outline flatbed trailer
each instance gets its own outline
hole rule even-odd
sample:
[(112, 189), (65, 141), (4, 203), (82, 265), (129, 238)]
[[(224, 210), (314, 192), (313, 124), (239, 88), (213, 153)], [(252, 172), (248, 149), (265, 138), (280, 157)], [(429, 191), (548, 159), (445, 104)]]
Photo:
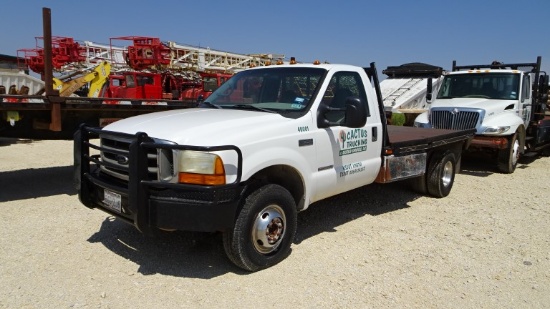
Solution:
[(51, 10), (43, 7), (43, 63), (44, 69), (43, 73), (44, 87), (43, 94), (37, 95), (17, 94), (0, 94), (0, 137), (43, 139), (71, 139), (78, 126), (82, 123), (101, 127), (122, 118), (158, 111), (195, 107), (198, 103), (194, 102), (175, 100), (164, 100), (113, 98), (98, 98), (63, 96), (53, 87), (52, 41), (51, 26)]
[(168, 100), (153, 100), (141, 99), (137, 100), (71, 97), (48, 96), (32, 95), (27, 96), (17, 95), (0, 95), (0, 137), (42, 139), (71, 139), (74, 133), (82, 123), (102, 127), (116, 120), (150, 112), (196, 107), (198, 102)]

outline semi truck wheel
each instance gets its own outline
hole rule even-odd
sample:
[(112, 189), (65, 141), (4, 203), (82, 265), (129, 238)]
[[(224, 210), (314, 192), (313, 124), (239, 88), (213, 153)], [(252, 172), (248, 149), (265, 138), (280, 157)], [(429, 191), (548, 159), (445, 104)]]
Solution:
[(427, 189), (429, 194), (435, 197), (441, 198), (447, 196), (451, 191), (454, 181), (457, 161), (454, 153), (450, 151), (447, 151), (434, 154), (429, 163), (426, 178), (427, 176)]
[(506, 149), (499, 150), (498, 155), (498, 170), (502, 173), (509, 174), (514, 172), (516, 168), (520, 155), (520, 146), (519, 141), (517, 138), (517, 133), (510, 137), (508, 141), (508, 145)]
[(290, 253), (290, 248), (295, 236), (297, 225), (297, 211), (295, 202), (289, 191), (278, 185), (270, 184), (264, 186), (253, 192), (246, 199), (244, 205), (237, 218), (233, 229), (223, 234), (223, 242), (225, 251), (229, 259), (237, 266), (248, 271), (257, 271), (275, 265), (287, 257)]

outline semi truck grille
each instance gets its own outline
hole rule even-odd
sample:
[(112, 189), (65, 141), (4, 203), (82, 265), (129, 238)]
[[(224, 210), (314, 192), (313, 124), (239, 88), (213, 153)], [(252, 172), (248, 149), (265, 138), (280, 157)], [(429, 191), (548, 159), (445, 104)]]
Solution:
[[(129, 151), (131, 140), (116, 139), (101, 137), (101, 159), (104, 164), (101, 165), (101, 171), (111, 176), (119, 179), (128, 183), (129, 175), (129, 171), (130, 155)], [(149, 180), (161, 180), (168, 181), (172, 178), (173, 172), (173, 155), (172, 150), (167, 149), (145, 148), (147, 155), (147, 168)]]
[(480, 119), (482, 119), (481, 115), (481, 111), (466, 111), (454, 109), (454, 110), (432, 110), (430, 116), (430, 122), (433, 128), (442, 129), (453, 129), (458, 130), (475, 129), (477, 126)]

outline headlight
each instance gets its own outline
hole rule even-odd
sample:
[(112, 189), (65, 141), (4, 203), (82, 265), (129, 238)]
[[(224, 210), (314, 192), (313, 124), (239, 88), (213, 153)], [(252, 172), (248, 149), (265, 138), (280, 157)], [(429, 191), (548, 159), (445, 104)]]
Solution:
[(494, 126), (492, 127), (487, 127), (484, 131), (483, 133), (498, 134), (500, 134), (506, 132), (510, 129), (510, 126)]
[(222, 159), (217, 154), (195, 151), (181, 151), (178, 156), (178, 182), (190, 184), (211, 185), (221, 185), (225, 184), (225, 172)]
[(432, 127), (430, 121), (431, 113), (431, 109), (427, 109), (429, 110), (425, 112), (418, 115), (415, 119), (413, 125), (415, 127), (430, 128)]
[(432, 128), (432, 127), (430, 123), (424, 123), (416, 121), (415, 121), (413, 125), (414, 127), (427, 128)]

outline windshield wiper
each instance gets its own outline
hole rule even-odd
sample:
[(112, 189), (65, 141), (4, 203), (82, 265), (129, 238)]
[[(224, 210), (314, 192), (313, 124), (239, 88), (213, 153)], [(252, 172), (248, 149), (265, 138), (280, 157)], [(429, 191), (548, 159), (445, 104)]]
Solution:
[(277, 113), (275, 111), (259, 107), (253, 105), (245, 104), (236, 104), (234, 105), (229, 106), (231, 107), (241, 109), (251, 109), (253, 110), (266, 112), (273, 113)]
[(208, 107), (213, 108), (222, 109), (222, 107), (218, 105), (216, 105), (212, 103), (207, 101), (204, 101), (200, 103), (198, 107), (202, 108), (206, 108)]

